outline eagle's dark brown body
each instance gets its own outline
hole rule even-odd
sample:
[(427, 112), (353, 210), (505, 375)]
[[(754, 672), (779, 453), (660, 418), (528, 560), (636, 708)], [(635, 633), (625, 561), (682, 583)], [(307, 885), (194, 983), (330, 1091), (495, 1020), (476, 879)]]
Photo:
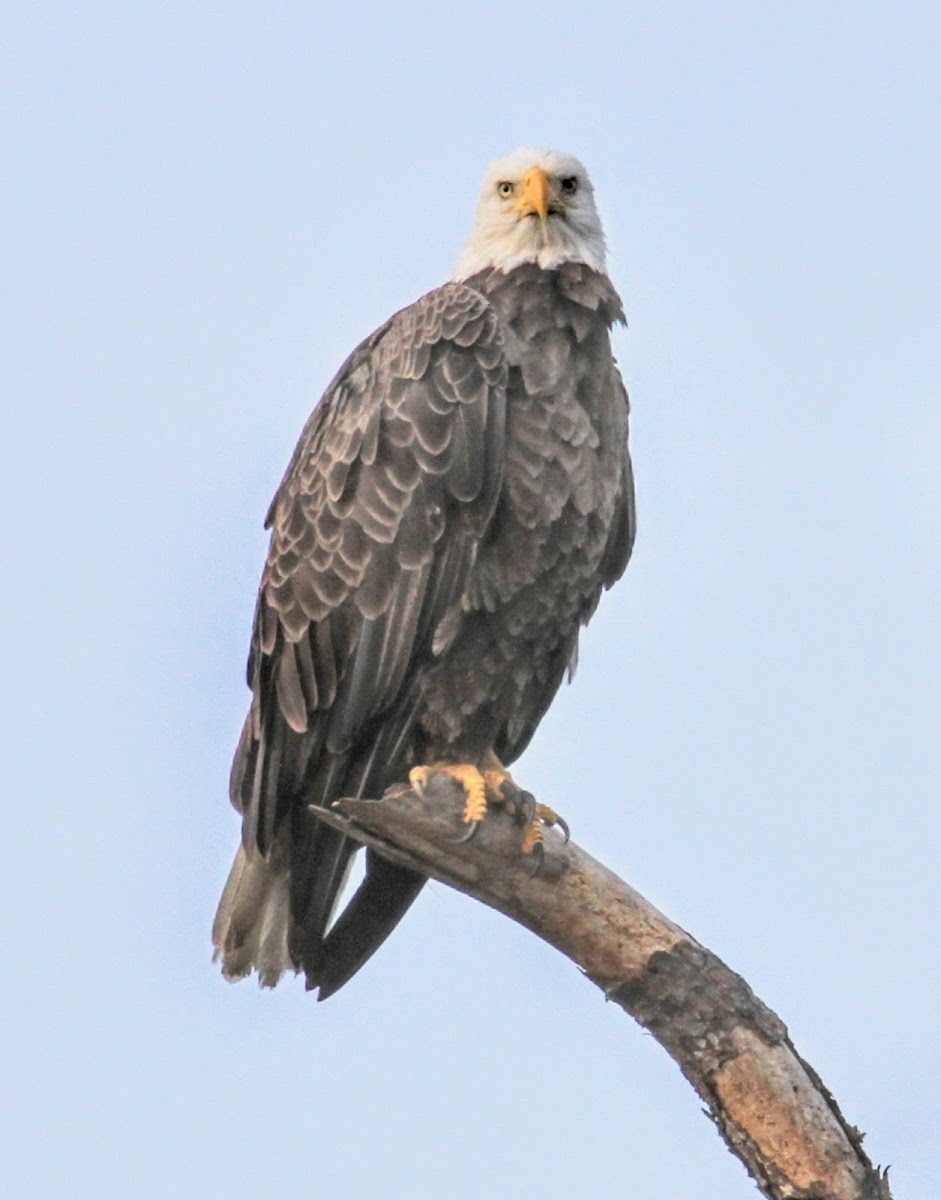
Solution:
[(307, 809), (346, 795), (378, 795), (420, 763), (479, 761), (491, 749), (508, 765), (526, 746), (574, 659), (579, 629), (626, 566), (634, 536), (633, 485), (627, 447), (627, 399), (610, 348), (609, 327), (622, 316), (619, 298), (606, 277), (577, 262), (550, 271), (530, 264), (445, 285), (395, 316), (352, 354), (310, 418), (269, 514), (272, 538), (259, 598), (248, 672), (253, 699), (233, 765), (232, 801), (243, 814), (243, 843), (221, 900), (213, 936), (227, 976), (237, 978), (256, 968), (263, 983), (274, 983), (284, 968), (302, 969), (322, 998), (342, 986), (390, 932), (420, 889), (422, 878), (370, 856), (361, 889), (326, 933), (355, 845), (316, 820)]
[(505, 457), (500, 497), (465, 588), (451, 644), (425, 674), (420, 691), (421, 761), (431, 761), (445, 751), (473, 759), (492, 747), (506, 765), (521, 755), (576, 656), (578, 632), (594, 611), (603, 587), (611, 585), (625, 569), (634, 536), (633, 488), (627, 449), (627, 399), (610, 350), (609, 325), (622, 317), (620, 301), (607, 279), (578, 264), (569, 264), (553, 272), (526, 264), (507, 274), (491, 270), (466, 282), (488, 298), (500, 319), (508, 365)]

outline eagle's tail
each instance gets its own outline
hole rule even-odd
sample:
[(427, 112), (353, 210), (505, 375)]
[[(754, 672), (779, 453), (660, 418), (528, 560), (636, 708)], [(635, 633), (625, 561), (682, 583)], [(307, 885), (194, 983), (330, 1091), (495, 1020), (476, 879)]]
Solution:
[(357, 890), (326, 935), (315, 975), (308, 974), (308, 987), (318, 987), (318, 1001), (323, 1001), (340, 989), (366, 962), (391, 933), (418, 895), (426, 881), (425, 877), (408, 869), (389, 862), (367, 848), (365, 877)]
[(225, 979), (238, 981), (257, 969), (260, 985), (274, 987), (285, 970), (297, 970), (288, 950), (288, 939), (290, 924), (290, 875), (287, 857), (276, 843), (267, 858), (258, 853), (249, 856), (243, 846), (239, 847), (222, 894), (213, 924), (214, 961), (220, 961)]
[[(228, 980), (238, 980), (257, 970), (260, 985), (273, 988), (285, 971), (304, 972), (307, 989), (318, 989), (318, 999), (326, 999), (346, 983), (387, 938), (420, 892), (425, 877), (367, 853), (365, 877), (341, 913), (336, 914), (358, 843), (316, 818), (315, 810), (342, 796), (381, 795), (390, 778), (405, 774), (404, 749), (416, 715), (413, 696), (406, 691), (394, 714), (386, 713), (356, 743), (334, 754), (316, 741), (316, 730), (305, 736), (315, 743), (285, 737), (283, 728), (260, 740), (250, 711), (232, 767), (231, 796), (235, 808), (243, 813), (243, 838), (224, 889), (213, 925), (214, 957)], [(293, 793), (284, 813), (271, 801), (267, 815), (258, 812), (255, 783), (260, 770), (256, 755), (272, 756)]]
[[(367, 851), (367, 873), (354, 896), (324, 938), (319, 921), (314, 924), (313, 935), (291, 917), (291, 881), (288, 857), (277, 843), (266, 858), (257, 852), (249, 856), (240, 845), (227, 880), (213, 924), (214, 961), (220, 961), (224, 978), (234, 982), (257, 970), (260, 986), (274, 988), (285, 971), (305, 970), (309, 988), (318, 987), (318, 1000), (327, 999), (349, 980), (384, 941), (413, 902), (425, 881), (424, 877), (390, 863)], [(335, 900), (337, 885), (330, 900)]]

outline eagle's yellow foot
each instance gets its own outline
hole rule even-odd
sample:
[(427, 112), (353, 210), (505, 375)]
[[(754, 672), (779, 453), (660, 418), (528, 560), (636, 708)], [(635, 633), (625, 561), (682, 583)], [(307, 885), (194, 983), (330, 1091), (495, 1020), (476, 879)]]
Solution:
[(512, 782), (511, 774), (501, 766), (489, 767), (483, 771), (483, 777), (488, 798), (492, 802), (504, 804), (504, 785)]
[[(409, 774), (409, 781), (420, 795), (432, 774), (444, 774), (456, 780), (464, 788), (465, 800), (463, 821), (470, 827), (458, 842), (470, 841), (488, 811), (488, 791), (492, 799), (505, 779), (496, 780), (498, 772), (491, 770), (482, 772), (472, 764), (444, 764), (414, 767)], [(502, 776), (509, 778), (503, 771)]]
[(523, 854), (533, 855), (534, 863), (532, 875), (537, 875), (542, 867), (545, 855), (544, 844), (544, 827), (558, 826), (563, 834), (565, 844), (570, 840), (570, 831), (566, 822), (551, 807), (541, 804), (536, 804), (534, 814), (528, 823), (522, 839), (521, 850)]
[(465, 796), (463, 823), (469, 827), (457, 842), (464, 843), (472, 839), (487, 813), (489, 805), (497, 805), (511, 810), (516, 820), (525, 826), (521, 847), (521, 853), (533, 856), (533, 875), (539, 874), (544, 858), (544, 827), (556, 825), (562, 830), (565, 842), (569, 841), (569, 826), (551, 807), (537, 803), (531, 793), (521, 789), (493, 755), (488, 755), (489, 762), (484, 771), (472, 764), (439, 763), (428, 766), (418, 766), (409, 771), (409, 782), (420, 796), (433, 775), (440, 774), (449, 776), (461, 785)]
[(488, 801), (510, 811), (516, 820), (525, 825), (533, 819), (536, 811), (536, 802), (533, 796), (518, 786), (493, 752), (489, 750), (484, 760), (486, 766), (483, 772), (485, 781)]

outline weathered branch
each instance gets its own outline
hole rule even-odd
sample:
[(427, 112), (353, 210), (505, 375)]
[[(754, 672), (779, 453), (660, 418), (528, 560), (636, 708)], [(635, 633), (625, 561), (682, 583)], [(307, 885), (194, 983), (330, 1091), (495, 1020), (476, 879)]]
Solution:
[(769, 1200), (891, 1200), (887, 1177), (871, 1165), (862, 1147), (862, 1135), (847, 1122), (814, 1070), (798, 1056), (780, 1019), (753, 994), (747, 983), (613, 873), (553, 830), (547, 831), (544, 869), (532, 878), (532, 859), (519, 853), (520, 827), (504, 813), (487, 817), (473, 841), (459, 845), (462, 800), (448, 776), (433, 775), (421, 799), (407, 786), (390, 789), (381, 800), (341, 800), (330, 810), (316, 810), (321, 818), (390, 859), (415, 869), (472, 896), (524, 925), (572, 960), (602, 991), (646, 1028), (672, 1056), (706, 1105), (721, 1135)]

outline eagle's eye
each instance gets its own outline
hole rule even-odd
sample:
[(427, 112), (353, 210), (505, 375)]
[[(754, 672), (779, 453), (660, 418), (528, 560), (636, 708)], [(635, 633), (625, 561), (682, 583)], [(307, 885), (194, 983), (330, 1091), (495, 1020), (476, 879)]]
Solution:
[(567, 195), (574, 195), (578, 188), (578, 178), (575, 176), (570, 176), (561, 179), (560, 184), (562, 192)]
[(509, 198), (514, 193), (514, 184), (509, 181), (502, 181), (497, 184), (498, 194), (503, 198)]

